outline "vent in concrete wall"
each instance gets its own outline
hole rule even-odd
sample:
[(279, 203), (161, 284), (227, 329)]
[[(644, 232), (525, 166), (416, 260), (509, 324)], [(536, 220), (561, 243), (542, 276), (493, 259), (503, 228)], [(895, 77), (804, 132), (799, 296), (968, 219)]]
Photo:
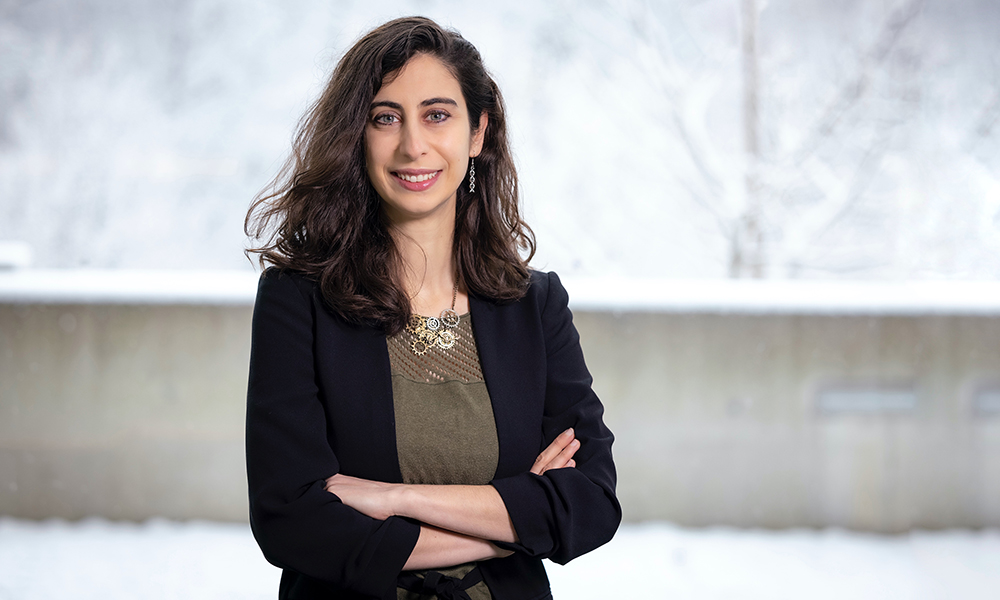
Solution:
[(915, 392), (912, 386), (856, 385), (846, 385), (842, 386), (832, 386), (821, 389), (817, 394), (816, 403), (818, 411), (822, 414), (859, 414), (908, 413), (915, 410), (917, 401)]
[(973, 410), (977, 415), (992, 416), (1000, 416), (1000, 387), (981, 389), (976, 395), (973, 401)]

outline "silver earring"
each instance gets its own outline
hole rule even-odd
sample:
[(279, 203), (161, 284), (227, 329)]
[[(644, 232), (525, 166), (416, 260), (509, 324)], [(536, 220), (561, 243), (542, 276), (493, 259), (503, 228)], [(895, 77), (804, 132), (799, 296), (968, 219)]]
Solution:
[(469, 192), (474, 194), (475, 190), (475, 172), (474, 157), (472, 157), (470, 162), (469, 179)]

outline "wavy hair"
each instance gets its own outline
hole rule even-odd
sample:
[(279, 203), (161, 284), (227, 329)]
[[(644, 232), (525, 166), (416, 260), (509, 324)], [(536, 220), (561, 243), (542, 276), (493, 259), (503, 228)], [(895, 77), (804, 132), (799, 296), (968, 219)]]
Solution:
[(488, 116), (483, 146), (476, 160), (476, 192), (468, 193), (467, 175), (457, 192), (454, 255), (459, 277), (470, 293), (499, 303), (523, 298), (529, 283), (528, 263), (535, 252), (535, 236), (521, 217), (517, 177), (507, 135), (504, 103), (498, 87), (485, 69), (479, 52), (457, 32), (444, 29), (427, 18), (410, 17), (393, 20), (364, 35), (340, 60), (322, 94), (299, 123), (291, 155), (277, 176), (252, 202), (244, 224), (246, 234), (261, 244), (247, 249), (247, 255), (257, 254), (261, 269), (270, 266), (299, 272), (317, 281), (326, 305), (349, 322), (374, 325), (393, 335), (404, 327), (412, 309), (402, 284), (402, 259), (392, 238), (382, 202), (367, 176), (365, 160), (365, 129), (372, 99), (385, 82), (389, 82), (414, 55), (428, 54), (440, 59), (457, 79), (468, 108), (470, 130), (474, 132), (484, 111)]

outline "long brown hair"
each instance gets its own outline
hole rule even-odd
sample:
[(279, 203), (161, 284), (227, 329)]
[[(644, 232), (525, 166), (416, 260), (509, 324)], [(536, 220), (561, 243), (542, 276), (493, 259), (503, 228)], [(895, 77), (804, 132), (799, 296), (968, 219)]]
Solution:
[(467, 179), (458, 188), (454, 248), (459, 277), (472, 294), (497, 302), (517, 300), (525, 294), (529, 281), (528, 263), (535, 251), (534, 233), (520, 217), (518, 183), (507, 135), (504, 104), (498, 87), (485, 69), (479, 52), (457, 32), (446, 30), (427, 18), (411, 17), (392, 20), (367, 34), (342, 57), (323, 93), (300, 122), (289, 159), (274, 180), (254, 199), (245, 221), (246, 234), (262, 243), (246, 251), (257, 254), (262, 269), (269, 265), (302, 273), (318, 281), (326, 305), (350, 322), (376, 325), (391, 334), (402, 330), (410, 314), (410, 301), (402, 286), (401, 257), (390, 234), (382, 202), (366, 174), (364, 133), (371, 101), (380, 88), (416, 54), (425, 53), (439, 58), (458, 80), (468, 109), (470, 129), (474, 131), (484, 110), (489, 115), (482, 150), (476, 158), (476, 193), (469, 193)]

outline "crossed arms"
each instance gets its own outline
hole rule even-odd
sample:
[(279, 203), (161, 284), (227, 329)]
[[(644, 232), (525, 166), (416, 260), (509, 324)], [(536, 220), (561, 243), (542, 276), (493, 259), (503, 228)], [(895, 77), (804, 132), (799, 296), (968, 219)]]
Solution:
[[(490, 540), (512, 543), (518, 541), (511, 519), (498, 491), (490, 485), (414, 485), (385, 483), (338, 474), (326, 479), (326, 490), (334, 494), (345, 504), (372, 518), (383, 520), (393, 516), (408, 517), (422, 522), (417, 542), (403, 570), (437, 568), (507, 556), (512, 553), (493, 544)], [(570, 428), (557, 437), (537, 458), (530, 471), (538, 476), (551, 469), (576, 467), (573, 456), (580, 445)]]

